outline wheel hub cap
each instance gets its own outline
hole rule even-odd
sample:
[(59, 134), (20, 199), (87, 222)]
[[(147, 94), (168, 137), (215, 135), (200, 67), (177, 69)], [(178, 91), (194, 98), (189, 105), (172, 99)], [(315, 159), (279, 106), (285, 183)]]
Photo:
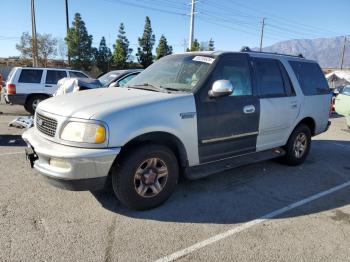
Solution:
[(168, 169), (165, 163), (162, 159), (158, 158), (149, 158), (140, 164), (136, 171), (134, 175), (134, 184), (136, 192), (141, 196), (147, 198), (153, 197), (159, 194), (164, 188), (167, 181), (168, 175)]
[(308, 143), (306, 135), (304, 133), (300, 133), (296, 138), (295, 142), (294, 143), (294, 151), (295, 157), (300, 158), (303, 156), (306, 151)]

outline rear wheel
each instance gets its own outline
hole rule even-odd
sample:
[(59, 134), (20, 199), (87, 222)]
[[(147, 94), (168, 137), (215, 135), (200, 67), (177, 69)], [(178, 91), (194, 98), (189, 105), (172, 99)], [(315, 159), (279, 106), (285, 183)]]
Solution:
[(176, 186), (178, 178), (178, 164), (177, 159), (172, 151), (166, 147), (161, 145), (154, 145), (147, 144), (130, 151), (115, 164), (112, 171), (112, 180), (113, 190), (118, 199), (129, 208), (141, 210), (151, 209), (160, 205), (168, 199), (173, 192)]
[(47, 96), (43, 95), (33, 95), (28, 98), (24, 106), (27, 112), (28, 112), (33, 115), (34, 114), (37, 107), (40, 102), (48, 98)]
[(286, 150), (286, 155), (282, 158), (283, 162), (284, 162), (289, 165), (298, 165), (302, 164), (305, 160), (310, 150), (311, 142), (311, 133), (310, 129), (307, 125), (303, 124), (299, 124), (294, 130), (289, 138), (287, 143), (284, 149)]

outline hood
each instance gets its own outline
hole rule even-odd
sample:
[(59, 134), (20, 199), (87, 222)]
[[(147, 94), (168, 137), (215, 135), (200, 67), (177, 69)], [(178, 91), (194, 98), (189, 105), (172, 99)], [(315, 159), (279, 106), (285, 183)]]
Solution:
[(133, 107), (154, 103), (159, 101), (175, 99), (182, 96), (186, 96), (190, 95), (181, 93), (177, 94), (173, 93), (164, 93), (145, 90), (126, 88), (104, 88), (102, 89), (96, 89), (67, 94), (50, 98), (43, 101), (38, 105), (38, 110), (66, 117), (72, 117), (86, 119), (94, 119), (94, 115), (100, 115), (107, 114)]

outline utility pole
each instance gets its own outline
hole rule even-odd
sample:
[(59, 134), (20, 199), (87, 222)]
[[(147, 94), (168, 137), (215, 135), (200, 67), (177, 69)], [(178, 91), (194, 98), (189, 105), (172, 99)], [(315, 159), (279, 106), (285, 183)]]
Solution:
[(262, 52), (263, 37), (264, 35), (265, 19), (267, 18), (263, 18), (262, 21), (261, 37), (260, 42), (260, 52)]
[(194, 0), (192, 0), (191, 5), (190, 22), (190, 28), (189, 39), (188, 48), (190, 51), (193, 43), (194, 33), (194, 21), (195, 9), (195, 5), (196, 1)]
[(345, 53), (346, 43), (347, 39), (345, 35), (344, 38), (344, 43), (342, 52), (341, 61), (341, 66), (340, 68), (342, 71), (343, 67), (344, 57)]
[[(65, 5), (66, 21), (66, 32), (68, 38), (69, 26), (69, 13), (68, 0), (65, 0)], [(69, 46), (67, 46), (67, 50), (68, 54), (67, 53), (68, 59), (68, 66), (70, 67), (71, 65), (71, 61), (69, 53)]]
[(31, 0), (31, 13), (32, 31), (32, 45), (33, 51), (32, 49), (33, 55), (33, 67), (36, 67), (38, 64), (37, 58), (38, 60), (37, 53), (37, 42), (36, 27), (35, 10), (35, 4), (34, 0)]

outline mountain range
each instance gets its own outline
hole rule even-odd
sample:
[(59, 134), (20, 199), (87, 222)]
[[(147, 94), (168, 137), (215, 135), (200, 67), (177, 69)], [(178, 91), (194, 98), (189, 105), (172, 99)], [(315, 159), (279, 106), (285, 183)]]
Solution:
[[(344, 37), (333, 37), (331, 38), (303, 39), (290, 40), (279, 42), (270, 46), (263, 48), (263, 51), (268, 52), (296, 55), (302, 54), (306, 58), (315, 60), (319, 63), (322, 68), (340, 68), (342, 50), (343, 50), (344, 41)], [(345, 51), (344, 63), (343, 67), (350, 68), (350, 37), (348, 37), (347, 40)], [(254, 48), (254, 50), (258, 50), (258, 48)]]

